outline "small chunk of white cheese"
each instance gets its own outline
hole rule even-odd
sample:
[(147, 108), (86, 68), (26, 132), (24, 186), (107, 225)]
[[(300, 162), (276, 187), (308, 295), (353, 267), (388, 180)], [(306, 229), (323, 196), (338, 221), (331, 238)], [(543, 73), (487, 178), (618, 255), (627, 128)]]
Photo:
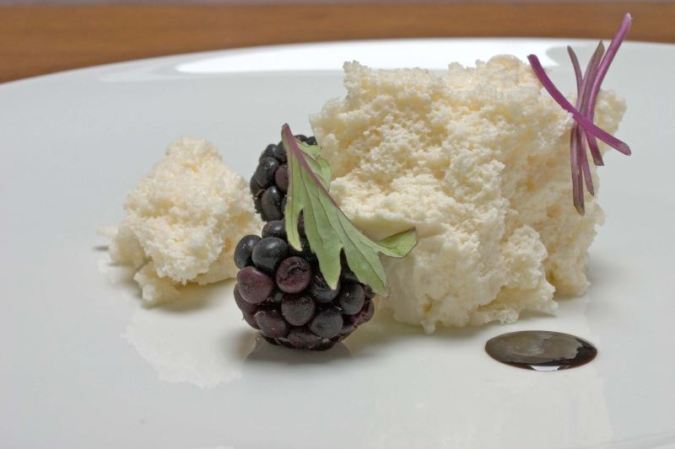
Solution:
[(151, 305), (178, 298), (181, 287), (188, 283), (207, 284), (234, 277), (237, 271), (233, 261), (233, 252), (238, 241), (242, 236), (259, 232), (261, 223), (255, 212), (245, 181), (224, 164), (215, 147), (204, 140), (184, 138), (171, 144), (167, 150), (166, 157), (156, 165), (128, 196), (125, 206), (126, 215), (113, 237), (109, 249), (112, 261), (135, 268), (134, 280), (140, 285), (144, 304)]
[[(566, 295), (581, 295), (589, 284), (585, 274), (587, 251), (604, 216), (595, 199), (587, 195), (585, 216), (578, 215), (572, 204), (569, 159), (569, 137), (572, 120), (542, 88), (529, 67), (514, 57), (500, 56), (469, 69), (453, 63), (445, 74), (419, 69), (373, 70), (353, 62), (345, 65), (346, 98), (329, 101), (312, 119), (313, 130), (333, 170), (332, 194), (349, 217), (371, 237), (378, 238), (416, 226), (420, 242), (406, 258), (384, 260), (389, 286), (389, 296), (383, 301), (400, 321), (421, 325), (431, 333), (439, 324), (449, 326), (515, 321), (523, 310), (551, 313), (555, 311), (554, 290)], [(599, 126), (613, 133), (625, 109), (623, 102), (610, 92), (601, 93), (596, 109)]]

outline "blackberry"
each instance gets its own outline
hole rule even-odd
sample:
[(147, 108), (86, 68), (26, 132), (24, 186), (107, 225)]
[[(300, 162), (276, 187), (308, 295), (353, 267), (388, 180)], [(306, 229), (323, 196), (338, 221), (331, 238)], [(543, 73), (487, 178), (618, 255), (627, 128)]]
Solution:
[(274, 220), (268, 222), (263, 226), (262, 233), (262, 238), (269, 237), (276, 237), (282, 239), (286, 239), (286, 235), (285, 224), (284, 220)]
[[(359, 282), (343, 261), (342, 275), (336, 289), (331, 289), (321, 274), (316, 257), (307, 248), (301, 252), (293, 251), (287, 241), (284, 219), (267, 223), (263, 231), (263, 238), (244, 237), (235, 252), (235, 260), (239, 263), (245, 263), (238, 274), (235, 289), (235, 301), (247, 323), (257, 330), (270, 343), (297, 349), (314, 350), (326, 350), (346, 337), (360, 325), (370, 320), (374, 314), (373, 291), (366, 285)], [(301, 239), (306, 240), (301, 227)]]
[(278, 265), (284, 260), (288, 252), (289, 247), (286, 241), (276, 237), (266, 237), (256, 242), (253, 247), (251, 260), (256, 267), (261, 270), (268, 273), (275, 273)]
[(252, 255), (253, 248), (257, 242), (261, 240), (260, 236), (252, 235), (247, 235), (240, 240), (237, 245), (235, 249), (234, 257), (234, 261), (236, 266), (241, 269), (250, 264)]
[[(261, 154), (258, 165), (250, 181), (250, 190), (253, 197), (256, 210), (265, 222), (283, 219), (286, 200), (286, 193), (289, 185), (286, 151), (282, 141), (277, 144), (269, 144)], [(316, 145), (316, 139), (312, 136), (296, 135), (295, 137), (302, 142), (312, 145)]]

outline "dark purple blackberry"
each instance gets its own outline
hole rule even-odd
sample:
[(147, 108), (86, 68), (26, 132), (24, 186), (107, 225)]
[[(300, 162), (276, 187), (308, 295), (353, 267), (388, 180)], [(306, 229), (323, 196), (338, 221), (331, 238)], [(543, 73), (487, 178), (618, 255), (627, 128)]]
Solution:
[(282, 165), (275, 171), (274, 178), (274, 183), (281, 192), (286, 193), (288, 188), (289, 180), (288, 173), (288, 169), (287, 165)]
[(241, 269), (251, 264), (252, 260), (251, 258), (254, 246), (262, 239), (258, 236), (254, 235), (247, 235), (240, 240), (237, 245), (235, 249), (234, 256), (234, 261), (236, 266)]
[(262, 237), (275, 237), (286, 240), (285, 220), (276, 220), (267, 222), (263, 227), (262, 232)]
[(341, 310), (336, 307), (329, 306), (317, 313), (310, 323), (309, 328), (313, 333), (321, 337), (329, 339), (336, 337), (340, 334), (344, 321)]
[(255, 267), (262, 271), (272, 274), (276, 272), (277, 267), (287, 256), (289, 247), (286, 241), (276, 237), (265, 237), (257, 242), (253, 247), (251, 256), (251, 260)]
[(259, 159), (261, 162), (263, 158), (268, 157), (272, 157), (278, 160), (281, 164), (287, 162), (286, 152), (284, 147), (281, 142), (278, 144), (269, 144), (266, 148), (261, 154)]
[(299, 296), (287, 295), (282, 299), (281, 308), (281, 313), (285, 320), (290, 324), (294, 326), (303, 326), (308, 323), (314, 318), (316, 310), (316, 303), (310, 296)]
[(276, 339), (286, 337), (290, 331), (290, 326), (286, 320), (284, 319), (279, 311), (272, 309), (261, 309), (255, 313), (254, 318), (262, 335), (266, 337)]
[[(250, 181), (250, 190), (253, 197), (256, 210), (264, 221), (281, 220), (284, 215), (286, 194), (288, 187), (288, 170), (286, 152), (282, 141), (277, 144), (269, 144), (261, 154), (258, 165)], [(296, 135), (295, 137), (302, 142), (312, 145), (316, 145), (316, 139), (312, 136)]]
[(312, 268), (309, 262), (301, 257), (297, 256), (292, 256), (283, 260), (279, 265), (276, 271), (275, 278), (277, 288), (286, 293), (295, 294), (299, 293), (305, 290), (309, 284), (312, 278)]
[(273, 280), (266, 274), (251, 266), (247, 266), (239, 271), (237, 275), (237, 284), (239, 292), (244, 300), (252, 304), (259, 304), (265, 301), (275, 290), (275, 285)]
[(341, 289), (339, 283), (336, 289), (331, 289), (321, 274), (322, 273), (315, 273), (308, 290), (311, 295), (318, 303), (325, 304), (331, 303), (339, 294)]
[[(297, 349), (316, 350), (326, 350), (346, 337), (360, 325), (371, 319), (374, 311), (372, 290), (366, 285), (357, 281), (349, 269), (343, 264), (342, 276), (336, 289), (330, 289), (320, 272), (316, 257), (309, 250), (298, 252), (290, 249), (280, 222), (269, 222), (263, 232), (264, 238), (255, 241), (249, 257), (239, 256), (239, 260), (246, 260), (247, 265), (238, 272), (235, 290), (235, 302), (242, 312), (244, 319), (270, 343)], [(241, 246), (248, 249), (251, 244), (245, 242)], [(249, 235), (243, 239), (252, 240)]]
[(344, 314), (349, 315), (353, 315), (361, 311), (365, 303), (366, 296), (364, 287), (357, 283), (350, 283), (341, 290), (337, 302), (342, 309)]

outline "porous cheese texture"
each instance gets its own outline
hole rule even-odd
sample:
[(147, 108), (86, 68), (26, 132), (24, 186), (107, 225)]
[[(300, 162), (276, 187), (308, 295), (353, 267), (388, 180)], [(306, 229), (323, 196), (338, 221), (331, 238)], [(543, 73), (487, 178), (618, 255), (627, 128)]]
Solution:
[(141, 288), (143, 301), (147, 306), (178, 298), (181, 287), (189, 283), (207, 284), (234, 277), (237, 271), (233, 261), (233, 254), (237, 241), (244, 235), (257, 233), (262, 225), (254, 211), (245, 181), (224, 164), (215, 147), (204, 140), (184, 138), (173, 143), (168, 147), (165, 158), (156, 165), (148, 175), (141, 180), (134, 191), (129, 194), (125, 205), (126, 215), (113, 237), (109, 250), (113, 262), (132, 266), (136, 271), (134, 278)]
[[(416, 226), (419, 239), (417, 247), (403, 259), (384, 258), (390, 294), (382, 301), (400, 321), (421, 325), (430, 333), (439, 325), (454, 326), (477, 325), (493, 321), (514, 322), (523, 310), (553, 314), (558, 304), (552, 299), (556, 290), (563, 295), (579, 295), (589, 286), (585, 272), (588, 248), (604, 215), (594, 198), (586, 195), (586, 215), (578, 215), (572, 204), (569, 159), (569, 140), (572, 118), (546, 94), (528, 66), (511, 56), (498, 56), (471, 69), (452, 63), (446, 72), (433, 72), (421, 69), (373, 70), (353, 62), (345, 65), (346, 98), (329, 101), (312, 119), (313, 129), (334, 173), (331, 192), (348, 216), (371, 237), (378, 238)], [(611, 92), (600, 94), (596, 110), (596, 123), (614, 133), (625, 109), (624, 103)]]

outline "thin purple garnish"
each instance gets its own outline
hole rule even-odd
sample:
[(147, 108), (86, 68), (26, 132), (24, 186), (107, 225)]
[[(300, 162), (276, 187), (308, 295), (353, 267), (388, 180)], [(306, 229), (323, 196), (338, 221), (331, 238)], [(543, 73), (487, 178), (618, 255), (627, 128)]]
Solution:
[(605, 165), (596, 140), (598, 139), (625, 155), (631, 155), (630, 146), (593, 124), (595, 106), (602, 82), (616, 53), (631, 27), (632, 19), (631, 14), (625, 13), (622, 23), (606, 51), (601, 41), (589, 61), (583, 76), (577, 56), (572, 48), (568, 46), (568, 51), (574, 70), (577, 88), (577, 99), (575, 107), (566, 99), (549, 78), (536, 55), (529, 55), (528, 59), (535, 75), (550, 95), (560, 106), (571, 114), (575, 121), (571, 131), (570, 142), (570, 158), (574, 205), (578, 212), (583, 215), (585, 210), (584, 203), (584, 184), (591, 195), (595, 194), (587, 152), (590, 151), (595, 166)]

